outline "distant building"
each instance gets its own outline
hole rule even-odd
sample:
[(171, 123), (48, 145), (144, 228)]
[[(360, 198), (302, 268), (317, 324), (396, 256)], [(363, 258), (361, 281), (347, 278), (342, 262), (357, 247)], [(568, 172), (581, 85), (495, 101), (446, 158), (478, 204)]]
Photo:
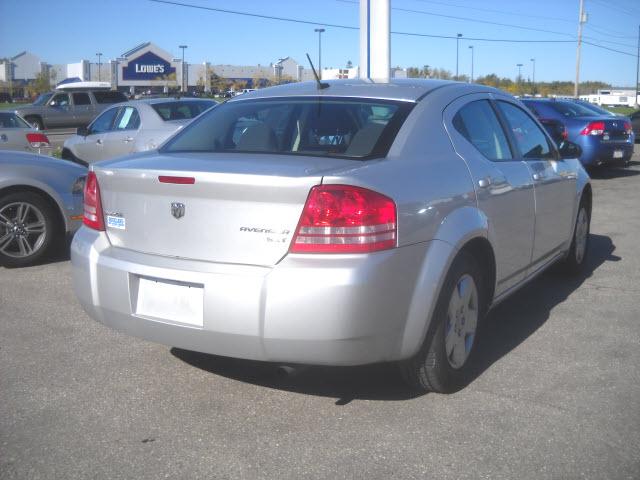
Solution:
[(640, 96), (636, 97), (636, 91), (632, 89), (599, 89), (596, 94), (585, 95), (581, 95), (580, 99), (596, 104), (610, 106), (628, 106), (632, 107), (638, 104), (640, 100)]

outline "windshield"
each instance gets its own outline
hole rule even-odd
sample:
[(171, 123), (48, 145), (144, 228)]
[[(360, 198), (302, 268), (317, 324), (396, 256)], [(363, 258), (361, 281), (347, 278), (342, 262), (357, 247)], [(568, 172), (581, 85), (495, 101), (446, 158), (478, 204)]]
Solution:
[(216, 101), (206, 100), (200, 101), (175, 101), (151, 104), (152, 107), (164, 121), (168, 121), (190, 119), (194, 118), (212, 106), (216, 105)]
[(592, 116), (596, 115), (596, 112), (582, 105), (572, 102), (568, 102), (552, 101), (547, 103), (555, 110), (564, 116), (570, 118), (577, 117)]
[(365, 158), (385, 156), (401, 126), (414, 104), (408, 102), (353, 98), (294, 97), (290, 98), (260, 99), (228, 102), (206, 113), (179, 133), (164, 146), (162, 152), (243, 152), (325, 156), (351, 158)]
[(43, 93), (45, 94), (40, 94), (33, 103), (33, 105), (43, 105), (50, 99), (53, 94), (54, 93)]
[(0, 112), (0, 128), (32, 128), (29, 124), (17, 115), (11, 112)]

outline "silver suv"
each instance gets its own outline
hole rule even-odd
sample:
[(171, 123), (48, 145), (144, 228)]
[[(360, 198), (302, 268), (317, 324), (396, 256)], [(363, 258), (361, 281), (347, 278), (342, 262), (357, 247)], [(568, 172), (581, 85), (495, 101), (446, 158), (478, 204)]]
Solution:
[(127, 101), (126, 95), (118, 91), (81, 89), (82, 90), (68, 90), (51, 92), (40, 95), (31, 105), (18, 108), (14, 111), (27, 120), (31, 125), (40, 130), (55, 128), (73, 128), (86, 126), (102, 111), (113, 104)]

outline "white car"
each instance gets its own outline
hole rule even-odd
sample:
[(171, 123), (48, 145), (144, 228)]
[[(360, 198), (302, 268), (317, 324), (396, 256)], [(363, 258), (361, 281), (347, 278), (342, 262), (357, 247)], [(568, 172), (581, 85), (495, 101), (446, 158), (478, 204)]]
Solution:
[(49, 154), (51, 146), (47, 136), (33, 127), (24, 119), (14, 112), (8, 111), (0, 111), (0, 150), (8, 150), (23, 151), (35, 153)]

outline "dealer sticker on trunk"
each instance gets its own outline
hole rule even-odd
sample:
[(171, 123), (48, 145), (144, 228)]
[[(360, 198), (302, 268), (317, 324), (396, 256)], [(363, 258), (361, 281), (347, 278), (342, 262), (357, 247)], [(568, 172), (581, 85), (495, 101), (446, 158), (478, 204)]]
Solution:
[(107, 215), (107, 226), (112, 228), (124, 230), (126, 229), (126, 223), (125, 218), (121, 216)]

